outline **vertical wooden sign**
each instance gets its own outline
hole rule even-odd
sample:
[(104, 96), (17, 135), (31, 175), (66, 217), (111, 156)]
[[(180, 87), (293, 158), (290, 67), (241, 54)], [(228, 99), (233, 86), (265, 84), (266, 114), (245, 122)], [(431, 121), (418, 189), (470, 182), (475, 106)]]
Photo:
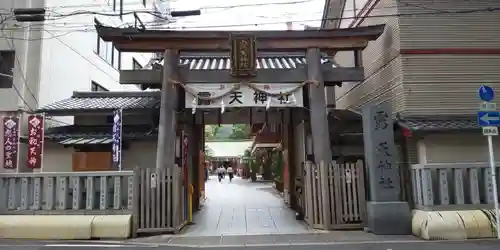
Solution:
[(257, 55), (255, 37), (247, 35), (231, 35), (230, 39), (231, 45), (231, 75), (235, 77), (251, 77), (257, 75), (256, 62), (256, 53)]

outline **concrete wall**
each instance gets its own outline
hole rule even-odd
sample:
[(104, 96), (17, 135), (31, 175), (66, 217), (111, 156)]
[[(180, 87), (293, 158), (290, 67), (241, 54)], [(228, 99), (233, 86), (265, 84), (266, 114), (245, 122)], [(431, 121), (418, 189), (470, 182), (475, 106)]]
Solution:
[[(0, 50), (15, 51), (16, 57), (12, 74), (14, 78), (14, 86), (11, 88), (0, 88), (0, 111), (14, 111), (19, 109), (28, 110), (31, 108), (36, 108), (38, 97), (38, 85), (40, 80), (39, 67), (41, 60), (41, 52), (42, 40), (40, 40), (44, 26), (42, 22), (32, 26), (16, 22), (10, 18), (0, 28)], [(4, 0), (0, 2), (0, 13), (4, 13), (3, 17), (10, 14), (8, 10), (15, 8), (40, 7), (44, 7), (45, 0), (26, 0), (22, 1), (16, 0)]]
[[(405, 96), (405, 115), (474, 114), (478, 107), (477, 90), (481, 84), (487, 84), (500, 89), (500, 45), (500, 29), (493, 24), (500, 22), (500, 16), (498, 11), (443, 15), (429, 15), (403, 16), (399, 17), (401, 51), (403, 64)], [(498, 7), (498, 1), (494, 0), (476, 1), (465, 1), (443, 0), (435, 1), (413, 0), (411, 5), (405, 5), (399, 2), (399, 12), (404, 13), (416, 13), (431, 10), (464, 11)], [(430, 10), (423, 10), (420, 6), (424, 6)]]
[[(117, 16), (111, 17), (100, 15), (77, 15), (45, 23), (48, 27), (44, 34), (43, 57), (47, 62), (42, 65), (41, 97), (40, 101), (42, 105), (70, 97), (73, 91), (91, 91), (91, 80), (110, 90), (138, 90), (135, 86), (120, 85), (117, 65), (112, 65), (109, 57), (106, 61), (106, 55), (110, 55), (111, 49), (106, 53), (97, 53), (97, 34), (93, 28), (95, 18), (107, 25), (118, 26), (128, 23), (133, 23), (134, 17), (129, 14), (121, 18)], [(66, 14), (82, 10), (106, 13), (113, 13), (113, 0), (81, 0), (68, 2), (63, 0), (47, 0), (46, 6), (57, 9), (57, 13)], [(132, 58), (144, 65), (151, 59), (151, 54), (142, 54), (122, 53), (121, 64), (122, 69), (132, 69)], [(124, 12), (147, 10), (152, 9), (152, 3), (144, 7), (141, 0), (134, 0), (124, 2)], [(145, 14), (140, 16), (143, 22), (151, 21), (152, 15)], [(48, 39), (53, 36), (59, 36), (55, 39)], [(55, 92), (54, 84), (59, 86)]]
[[(373, 102), (378, 103), (386, 101), (392, 101), (395, 113), (404, 110), (404, 104), (402, 78), (402, 62), (399, 53), (399, 26), (397, 17), (371, 17), (355, 21), (352, 19), (343, 19), (339, 26), (343, 28), (361, 26), (366, 26), (380, 24), (386, 24), (385, 33), (375, 41), (372, 41), (367, 48), (363, 51), (362, 58), (363, 65), (365, 69), (365, 81), (358, 83), (344, 83), (343, 86), (336, 89), (337, 108), (352, 108), (357, 109), (367, 103)], [(397, 5), (397, 1), (393, 0), (368, 1), (364, 0), (360, 0), (352, 1), (346, 0), (343, 13), (343, 17), (347, 18), (351, 17), (355, 14), (365, 13), (369, 16), (394, 15), (398, 13)], [(354, 66), (354, 56), (353, 52), (338, 52), (335, 57), (336, 62), (340, 65), (346, 67)], [(363, 4), (374, 7), (370, 12), (367, 6), (362, 12)], [(354, 9), (358, 10), (354, 14)]]
[[(454, 163), (477, 162), (488, 162), (488, 150), (486, 137), (483, 136), (479, 133), (438, 135), (428, 135), (419, 139), (417, 143), (418, 159), (418, 163), (424, 164), (427, 163)], [(495, 155), (496, 159), (500, 159), (500, 139), (495, 136), (494, 143)]]
[[(10, 50), (15, 49), (17, 58), (13, 72), (15, 88), (9, 89), (0, 89), (0, 111), (8, 111), (21, 109), (30, 110), (67, 98), (75, 91), (90, 91), (92, 80), (110, 90), (137, 90), (136, 86), (123, 86), (119, 84), (119, 70), (112, 65), (96, 53), (97, 43), (97, 35), (94, 29), (94, 17), (107, 25), (118, 26), (128, 23), (133, 23), (134, 19), (133, 15), (126, 15), (122, 18), (99, 15), (86, 14), (84, 15), (71, 15), (66, 17), (28, 25), (24, 23), (18, 23), (13, 20), (6, 22), (5, 30), (0, 39), (0, 50)], [(73, 13), (77, 11), (93, 11), (101, 13), (113, 13), (113, 0), (79, 0), (75, 1), (53, 0), (6, 0), (0, 2), (0, 9), (6, 10), (22, 7), (44, 7), (63, 15)], [(144, 66), (150, 59), (152, 54), (130, 53), (122, 53), (121, 64), (123, 69), (132, 69), (132, 58), (136, 60)], [(154, 4), (149, 0), (147, 6), (143, 6), (141, 0), (132, 0), (125, 3), (124, 12), (144, 10), (151, 10)], [(146, 23), (151, 22), (153, 16), (145, 13), (141, 15), (141, 20)], [(64, 119), (57, 118), (63, 122), (71, 123), (72, 119), (68, 118)], [(4, 39), (4, 37), (13, 38), (15, 39)], [(115, 54), (115, 59), (119, 58)]]
[[(408, 2), (389, 0), (343, 0), (343, 17), (348, 18), (361, 14), (368, 17), (355, 20), (347, 19), (340, 21), (339, 27), (343, 28), (386, 23), (386, 29), (383, 35), (376, 41), (370, 43), (363, 53), (363, 62), (365, 69), (365, 81), (361, 83), (346, 83), (336, 90), (337, 108), (358, 108), (367, 103), (372, 102), (393, 101), (394, 111), (406, 116), (417, 115), (454, 115), (473, 114), (477, 108), (476, 90), (482, 83), (500, 88), (499, 54), (500, 30), (492, 24), (500, 22), (500, 18), (497, 11), (455, 14), (440, 14), (424, 15), (420, 13), (446, 11), (471, 11), (481, 9), (498, 7), (498, 1), (492, 0), (478, 1), (465, 1), (441, 0), (437, 1), (415, 0)], [(354, 58), (352, 52), (340, 52), (335, 57), (336, 62), (343, 66), (352, 66)], [(395, 15), (400, 14), (402, 16), (384, 17), (372, 17), (383, 15)]]

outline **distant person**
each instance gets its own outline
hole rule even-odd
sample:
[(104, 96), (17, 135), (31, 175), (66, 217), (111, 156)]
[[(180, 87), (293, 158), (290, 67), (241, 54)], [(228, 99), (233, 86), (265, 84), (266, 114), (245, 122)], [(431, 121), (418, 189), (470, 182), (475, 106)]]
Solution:
[(232, 167), (230, 165), (227, 169), (227, 172), (229, 177), (230, 183), (234, 177), (234, 171)]
[(226, 170), (225, 168), (221, 166), (221, 168), (220, 166), (217, 170), (218, 179), (220, 183), (221, 182), (225, 175)]

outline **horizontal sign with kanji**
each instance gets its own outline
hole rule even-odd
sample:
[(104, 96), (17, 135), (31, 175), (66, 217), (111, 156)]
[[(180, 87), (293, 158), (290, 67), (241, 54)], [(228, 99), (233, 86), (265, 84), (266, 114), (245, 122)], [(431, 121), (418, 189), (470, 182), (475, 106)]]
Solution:
[[(294, 89), (299, 85), (295, 84), (281, 84), (253, 84), (257, 89), (266, 91), (258, 91), (242, 84), (238, 89), (229, 93), (222, 98), (218, 98), (213, 100), (207, 100), (202, 97), (216, 97), (226, 93), (233, 88), (234, 84), (187, 84), (190, 91), (186, 91), (186, 108), (221, 108), (223, 104), (225, 108), (238, 107), (303, 107), (303, 95), (302, 88), (300, 88), (291, 94), (284, 94), (280, 96), (269, 96), (268, 93), (274, 94), (287, 93)], [(192, 92), (197, 93), (197, 97), (193, 96)]]

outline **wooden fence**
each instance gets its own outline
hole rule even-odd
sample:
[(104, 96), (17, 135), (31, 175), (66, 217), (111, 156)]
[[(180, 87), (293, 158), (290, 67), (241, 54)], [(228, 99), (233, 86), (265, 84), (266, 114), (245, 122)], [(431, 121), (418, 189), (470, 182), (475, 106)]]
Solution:
[(135, 232), (140, 233), (155, 233), (168, 232), (177, 233), (187, 222), (187, 213), (185, 199), (186, 189), (183, 185), (182, 168), (176, 167), (159, 169), (151, 168), (139, 168), (135, 169), (134, 174), (137, 185), (135, 189), (136, 203), (133, 211)]
[(338, 164), (335, 162), (328, 164), (320, 164), (318, 165), (307, 162), (304, 167), (305, 191), (305, 214), (304, 212), (306, 222), (313, 228), (328, 230), (343, 229), (351, 229), (362, 228), (364, 224), (366, 216), (366, 202), (364, 172), (364, 162), (360, 160), (355, 163), (346, 163)]

